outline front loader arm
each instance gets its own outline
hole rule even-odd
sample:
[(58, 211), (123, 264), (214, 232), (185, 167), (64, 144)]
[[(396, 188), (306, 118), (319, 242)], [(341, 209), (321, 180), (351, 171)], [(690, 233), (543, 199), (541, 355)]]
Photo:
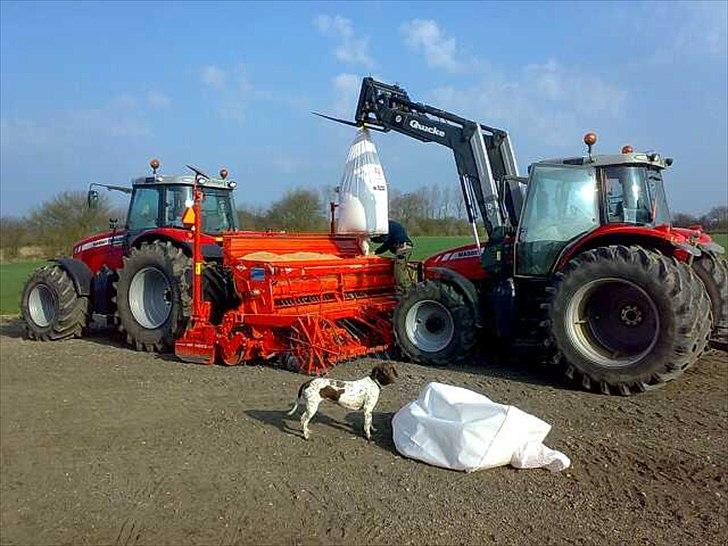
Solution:
[(508, 135), (505, 131), (480, 124), (445, 111), (424, 104), (412, 102), (401, 87), (376, 81), (372, 78), (364, 78), (361, 89), (355, 117), (356, 124), (387, 132), (392, 130), (424, 142), (434, 142), (453, 150), (469, 221), (475, 229), (476, 208), (484, 222), (488, 237), (495, 242), (503, 238), (511, 226), (503, 204), (502, 186), (505, 176), (517, 176), (517, 169)]

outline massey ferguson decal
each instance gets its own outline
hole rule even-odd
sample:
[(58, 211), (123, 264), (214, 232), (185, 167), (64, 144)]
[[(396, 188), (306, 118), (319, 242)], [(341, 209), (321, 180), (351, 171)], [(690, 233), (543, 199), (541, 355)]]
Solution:
[(456, 252), (449, 253), (442, 255), (439, 261), (450, 261), (464, 259), (474, 257), (480, 257), (480, 252), (476, 247), (471, 249), (463, 250)]
[(110, 245), (115, 246), (119, 246), (123, 244), (124, 239), (124, 235), (119, 235), (112, 237), (107, 237), (103, 238), (76, 246), (73, 250), (74, 254), (85, 251), (91, 249)]

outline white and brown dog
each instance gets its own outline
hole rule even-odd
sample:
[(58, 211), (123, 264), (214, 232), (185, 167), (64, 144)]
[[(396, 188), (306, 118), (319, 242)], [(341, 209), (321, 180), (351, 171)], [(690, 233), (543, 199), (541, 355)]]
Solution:
[(297, 398), (288, 415), (294, 415), (300, 402), (306, 409), (301, 417), (304, 438), (309, 440), (309, 432), (308, 423), (316, 413), (322, 400), (327, 399), (334, 402), (343, 407), (353, 410), (363, 410), (364, 416), (364, 432), (367, 439), (371, 439), (371, 431), (376, 431), (372, 425), (372, 412), (378, 401), (380, 393), (382, 387), (393, 383), (398, 375), (394, 366), (390, 364), (373, 366), (369, 376), (356, 381), (344, 381), (325, 378), (317, 378), (304, 383), (299, 389)]

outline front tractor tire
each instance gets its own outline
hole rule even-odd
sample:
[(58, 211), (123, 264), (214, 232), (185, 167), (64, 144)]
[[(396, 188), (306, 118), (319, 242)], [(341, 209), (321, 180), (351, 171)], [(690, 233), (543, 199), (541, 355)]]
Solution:
[(695, 273), (703, 284), (710, 300), (713, 319), (713, 326), (710, 337), (711, 341), (724, 350), (728, 350), (728, 262), (724, 256), (703, 250), (702, 255), (694, 260), (692, 264)]
[(80, 337), (89, 320), (90, 312), (88, 297), (79, 295), (71, 278), (66, 271), (57, 265), (47, 265), (35, 271), (25, 284), (21, 298), (21, 314), (28, 338), (46, 341)]
[(461, 363), (470, 356), (476, 341), (476, 322), (473, 309), (453, 286), (439, 281), (425, 281), (414, 285), (407, 291), (395, 309), (393, 318), (395, 338), (399, 349), (414, 362), (444, 367)]
[(165, 352), (172, 349), (175, 341), (183, 331), (190, 313), (191, 298), (188, 278), (191, 270), (191, 260), (177, 247), (166, 241), (156, 241), (149, 243), (142, 243), (140, 247), (131, 249), (129, 256), (124, 259), (124, 266), (119, 272), (119, 279), (116, 285), (116, 297), (118, 328), (128, 343), (140, 351)]
[(559, 352), (553, 361), (563, 366), (566, 376), (587, 390), (598, 390), (606, 394), (628, 395), (658, 387), (680, 375), (696, 361), (705, 348), (711, 324), (710, 304), (706, 292), (690, 267), (671, 258), (641, 247), (617, 245), (593, 249), (578, 255), (555, 278), (550, 291), (549, 317), (552, 339)]

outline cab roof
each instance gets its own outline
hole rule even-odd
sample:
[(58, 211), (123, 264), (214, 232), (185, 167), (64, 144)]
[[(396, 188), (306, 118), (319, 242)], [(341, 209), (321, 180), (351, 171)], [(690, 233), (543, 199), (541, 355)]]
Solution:
[(593, 155), (590, 159), (588, 156), (584, 157), (563, 158), (555, 159), (548, 159), (536, 162), (532, 165), (553, 166), (582, 166), (580, 165), (600, 167), (619, 165), (641, 165), (654, 167), (660, 169), (664, 169), (668, 167), (672, 164), (672, 159), (663, 157), (656, 153), (629, 153), (627, 154), (601, 155)]
[[(153, 176), (139, 177), (132, 180), (133, 186), (172, 185), (180, 185), (193, 186), (195, 178), (193, 175), (155, 175)], [(220, 189), (232, 189), (229, 184), (231, 181), (218, 178), (204, 179), (202, 187), (206, 187)]]

